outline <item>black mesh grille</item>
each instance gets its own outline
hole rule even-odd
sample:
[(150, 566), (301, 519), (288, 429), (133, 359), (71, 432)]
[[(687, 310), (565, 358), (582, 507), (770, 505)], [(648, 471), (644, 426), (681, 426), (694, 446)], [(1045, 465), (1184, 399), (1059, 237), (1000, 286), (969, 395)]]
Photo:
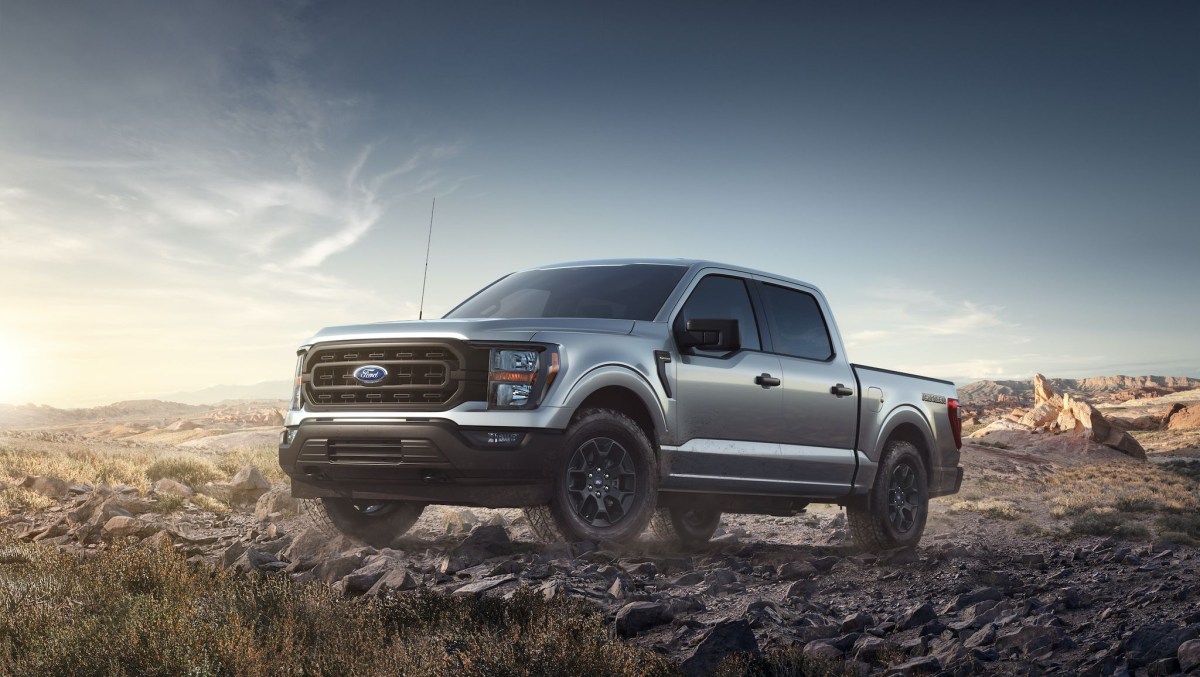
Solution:
[[(359, 409), (440, 411), (451, 408), (462, 402), (486, 398), (487, 350), (448, 343), (389, 343), (320, 344), (306, 355), (303, 379), (306, 407), (314, 411)], [(355, 379), (354, 372), (367, 364), (382, 367), (388, 372), (386, 378), (377, 384), (364, 384)]]
[(430, 440), (416, 439), (396, 439), (394, 440), (367, 440), (341, 441), (329, 440), (328, 445), (328, 460), (332, 463), (342, 463), (360, 465), (410, 465), (433, 466), (446, 464), (444, 456)]

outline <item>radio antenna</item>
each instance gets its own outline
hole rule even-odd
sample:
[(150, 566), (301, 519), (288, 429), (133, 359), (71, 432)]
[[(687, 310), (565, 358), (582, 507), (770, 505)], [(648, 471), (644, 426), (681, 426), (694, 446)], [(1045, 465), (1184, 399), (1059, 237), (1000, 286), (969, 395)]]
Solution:
[(427, 245), (424, 270), (420, 303), (419, 308), (419, 320), (423, 319), (423, 307), (428, 273), (430, 249), (435, 208), (436, 208), (436, 195), (432, 201), (429, 227), (427, 237)]

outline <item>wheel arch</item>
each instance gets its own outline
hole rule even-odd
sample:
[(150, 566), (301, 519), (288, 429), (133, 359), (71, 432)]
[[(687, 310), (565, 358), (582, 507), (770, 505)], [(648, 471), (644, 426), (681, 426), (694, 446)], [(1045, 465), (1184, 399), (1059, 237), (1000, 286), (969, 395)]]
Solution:
[(568, 395), (564, 407), (572, 410), (572, 421), (576, 418), (581, 410), (592, 408), (603, 408), (618, 411), (628, 416), (643, 429), (657, 454), (660, 436), (667, 431), (666, 418), (662, 406), (649, 383), (638, 373), (625, 367), (609, 366), (593, 370), (578, 381)]
[(927, 420), (914, 408), (905, 406), (898, 408), (890, 414), (882, 427), (875, 453), (876, 462), (881, 461), (883, 453), (889, 444), (895, 441), (902, 441), (910, 443), (917, 449), (925, 466), (926, 481), (931, 483), (933, 476), (932, 450), (934, 449), (934, 442)]

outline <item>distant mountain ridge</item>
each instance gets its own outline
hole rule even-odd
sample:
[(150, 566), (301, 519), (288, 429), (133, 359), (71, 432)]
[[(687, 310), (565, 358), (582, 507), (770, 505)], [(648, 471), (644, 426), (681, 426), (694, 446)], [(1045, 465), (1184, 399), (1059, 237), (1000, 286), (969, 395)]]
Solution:
[(289, 400), (292, 393), (292, 382), (287, 380), (276, 380), (247, 385), (217, 385), (198, 390), (180, 392), (163, 395), (159, 399), (188, 404), (214, 404), (229, 400)]
[[(1091, 377), (1080, 379), (1063, 379), (1051, 378), (1047, 380), (1056, 391), (1088, 394), (1145, 391), (1175, 391), (1200, 388), (1200, 379), (1180, 376), (1134, 376), (1116, 375)], [(1033, 396), (1033, 379), (1025, 380), (984, 380), (971, 383), (958, 388), (959, 399), (965, 404), (971, 404), (998, 399), (1002, 396), (1018, 400)]]
[(45, 427), (100, 420), (116, 420), (138, 418), (175, 418), (211, 409), (210, 407), (157, 400), (130, 400), (91, 408), (61, 409), (45, 405), (28, 404), (24, 405), (14, 405), (0, 404), (0, 428)]

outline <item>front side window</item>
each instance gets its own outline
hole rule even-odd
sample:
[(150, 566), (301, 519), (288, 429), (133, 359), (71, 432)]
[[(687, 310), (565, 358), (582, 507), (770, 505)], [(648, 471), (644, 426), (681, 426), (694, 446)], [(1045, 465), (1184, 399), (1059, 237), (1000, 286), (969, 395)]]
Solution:
[[(753, 309), (745, 283), (742, 279), (715, 275), (706, 277), (697, 284), (676, 319), (674, 327), (676, 331), (682, 331), (686, 326), (687, 319), (732, 319), (738, 321), (742, 350), (761, 350), (761, 343)], [(713, 351), (696, 351), (702, 354), (709, 354)]]
[(475, 295), (447, 314), (444, 318), (586, 318), (652, 321), (687, 270), (686, 266), (650, 264), (615, 264), (532, 270), (513, 274), (498, 281)]
[(760, 288), (767, 307), (767, 316), (771, 326), (774, 351), (780, 354), (817, 360), (829, 360), (833, 355), (831, 339), (817, 300), (811, 294), (771, 284), (763, 284)]

